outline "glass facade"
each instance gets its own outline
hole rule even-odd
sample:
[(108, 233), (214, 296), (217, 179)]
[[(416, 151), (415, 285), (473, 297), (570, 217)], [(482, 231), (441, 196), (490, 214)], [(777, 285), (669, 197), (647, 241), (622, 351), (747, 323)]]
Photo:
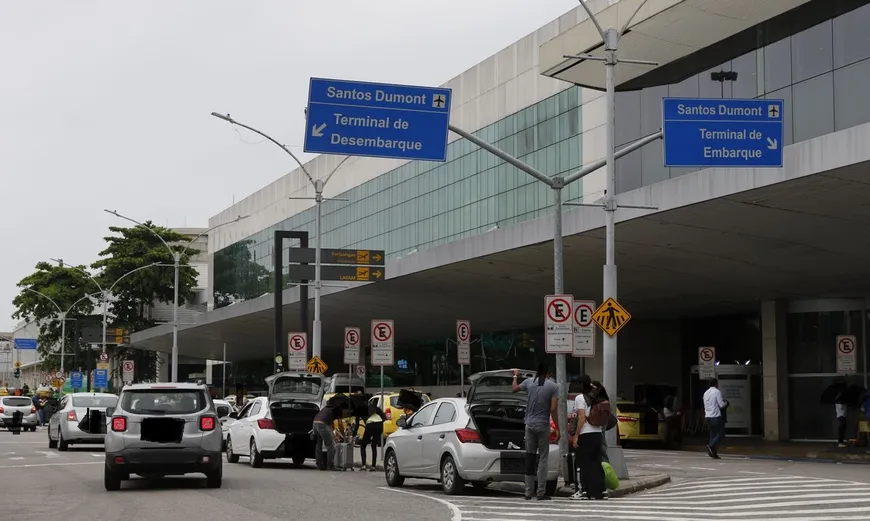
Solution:
[[(323, 210), (323, 246), (333, 248), (364, 248), (385, 250), (388, 256), (397, 256), (415, 249), (424, 249), (488, 231), (496, 225), (503, 227), (538, 217), (549, 211), (553, 200), (548, 187), (464, 139), (449, 144), (447, 162), (413, 161), (341, 194), (348, 203), (325, 203)], [(523, 160), (548, 175), (572, 173), (582, 166), (581, 117), (581, 89), (573, 87), (474, 132), (476, 136)], [(278, 230), (305, 230), (314, 235), (314, 212), (311, 208), (215, 253), (214, 258), (215, 308), (239, 301), (255, 298), (272, 291), (274, 232)], [(577, 199), (582, 192), (582, 180), (569, 186), (562, 198)], [(285, 241), (285, 249), (291, 247), (290, 241)]]
[[(617, 93), (615, 140), (616, 146), (622, 146), (659, 130), (662, 124), (661, 101), (663, 97), (748, 98), (784, 99), (785, 105), (785, 145), (803, 141), (861, 124), (870, 122), (870, 104), (866, 100), (866, 87), (870, 82), (870, 4), (854, 10), (727, 61), (675, 84)], [(617, 192), (624, 192), (698, 170), (694, 168), (665, 168), (663, 164), (662, 141), (658, 140), (617, 161)], [(712, 80), (710, 74), (719, 70), (737, 71), (737, 81), (720, 83)], [(758, 26), (757, 30), (762, 33), (766, 26)]]

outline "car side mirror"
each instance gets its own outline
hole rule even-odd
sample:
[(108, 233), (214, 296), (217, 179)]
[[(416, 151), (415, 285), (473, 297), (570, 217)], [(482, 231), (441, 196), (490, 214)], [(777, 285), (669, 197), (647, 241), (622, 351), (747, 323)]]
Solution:
[(236, 412), (231, 412), (228, 416), (233, 419), (238, 419), (238, 413)]
[(106, 417), (110, 417), (114, 415), (113, 414), (116, 408), (114, 407), (108, 407), (105, 412)]
[(402, 416), (396, 422), (397, 427), (402, 428), (407, 428), (407, 422), (406, 417)]

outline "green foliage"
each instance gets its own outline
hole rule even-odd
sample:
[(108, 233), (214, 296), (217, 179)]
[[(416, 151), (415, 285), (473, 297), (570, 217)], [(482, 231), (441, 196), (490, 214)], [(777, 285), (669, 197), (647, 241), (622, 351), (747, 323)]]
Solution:
[[(250, 300), (272, 291), (274, 283), (273, 275), (271, 271), (254, 260), (251, 252), (252, 240), (249, 239), (237, 242), (220, 251), (216, 258), (215, 263), (221, 262), (222, 266), (214, 271), (214, 296), (215, 308), (223, 307), (231, 304), (236, 301)], [(217, 288), (224, 289), (220, 293)]]
[[(67, 319), (77, 319), (90, 315), (94, 309), (94, 301), (86, 296), (93, 293), (99, 300), (99, 291), (95, 283), (84, 274), (85, 266), (72, 267), (66, 266), (62, 267), (48, 262), (40, 262), (36, 264), (34, 273), (22, 279), (17, 285), (22, 291), (12, 300), (16, 310), (11, 317), (20, 320), (36, 320), (40, 325), (40, 333), (38, 339), (40, 354), (48, 360), (46, 365), (59, 366), (59, 360), (55, 360), (56, 356), (48, 356), (59, 348), (62, 328), (60, 318), (61, 312), (67, 312)], [(75, 348), (74, 327), (67, 327), (66, 342), (70, 354), (74, 353)], [(66, 326), (71, 326), (72, 322), (68, 320)], [(43, 295), (32, 292), (37, 291)]]

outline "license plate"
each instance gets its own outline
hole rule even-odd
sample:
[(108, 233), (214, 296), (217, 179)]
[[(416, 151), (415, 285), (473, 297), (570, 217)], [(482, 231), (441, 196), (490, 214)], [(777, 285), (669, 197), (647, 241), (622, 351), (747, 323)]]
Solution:
[(523, 475), (525, 472), (525, 455), (519, 455), (519, 457), (513, 453), (502, 453), (500, 458), (501, 466), (500, 474), (514, 474)]

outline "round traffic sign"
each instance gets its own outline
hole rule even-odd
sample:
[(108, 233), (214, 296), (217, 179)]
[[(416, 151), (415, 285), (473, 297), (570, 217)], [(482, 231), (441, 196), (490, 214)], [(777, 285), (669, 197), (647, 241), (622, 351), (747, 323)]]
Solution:
[(101, 352), (99, 356), (99, 360), (102, 362), (106, 362), (108, 359), (108, 354), (105, 352)]
[(856, 347), (854, 341), (852, 337), (841, 337), (837, 345), (838, 351), (843, 354), (848, 355), (853, 353)]
[(355, 347), (359, 345), (360, 339), (359, 332), (355, 329), (347, 329), (346, 334), (346, 341), (347, 345)]
[(298, 334), (292, 334), (289, 338), (289, 347), (291, 351), (298, 352), (305, 350), (306, 346), (306, 339), (304, 335)]
[(123, 362), (123, 366), (122, 368), (124, 372), (133, 372), (134, 370), (134, 362), (130, 360), (126, 360)]
[(374, 324), (373, 331), (373, 336), (376, 340), (381, 342), (385, 342), (389, 341), (392, 337), (393, 333), (392, 328), (390, 324), (386, 322), (378, 322)]
[(575, 324), (581, 327), (590, 327), (593, 323), (592, 317), (595, 311), (592, 305), (584, 302), (576, 304), (576, 308), (574, 314)]
[(699, 358), (705, 362), (709, 362), (713, 360), (715, 356), (714, 350), (710, 348), (702, 348), (699, 352)]
[(358, 365), (356, 368), (356, 373), (358, 377), (363, 378), (365, 377), (366, 373), (366, 367), (363, 365)]
[(457, 324), (457, 337), (459, 341), (465, 343), (470, 339), (470, 324), (466, 321), (459, 321)]
[(59, 370), (54, 374), (55, 378), (59, 379), (63, 377), (64, 375), (65, 374), (61, 371)]
[(571, 311), (570, 313), (571, 306), (567, 300), (563, 298), (555, 298), (547, 305), (547, 314), (549, 319), (554, 322), (559, 323), (565, 322), (571, 318)]

